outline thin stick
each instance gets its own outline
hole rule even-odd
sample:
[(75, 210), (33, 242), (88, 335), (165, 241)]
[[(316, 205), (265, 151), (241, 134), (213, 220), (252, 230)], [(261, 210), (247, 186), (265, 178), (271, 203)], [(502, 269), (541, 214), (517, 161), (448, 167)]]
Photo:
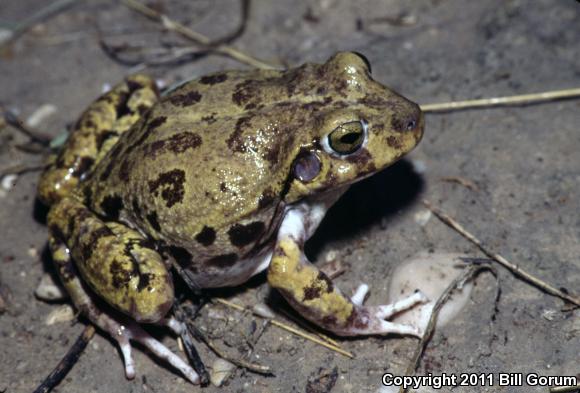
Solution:
[(551, 387), (549, 391), (552, 393), (559, 393), (576, 392), (580, 391), (580, 384), (579, 384), (575, 386), (565, 386), (555, 387)]
[(194, 325), (191, 323), (186, 323), (188, 329), (191, 333), (193, 335), (202, 341), (213, 351), (220, 357), (240, 367), (245, 368), (251, 371), (262, 374), (271, 375), (272, 371), (270, 367), (251, 363), (245, 361), (245, 360), (234, 358), (228, 355), (222, 351)]
[(55, 386), (59, 384), (77, 362), (80, 356), (94, 335), (95, 333), (95, 328), (91, 325), (87, 325), (81, 334), (67, 353), (54, 369), (34, 391), (34, 393), (46, 393), (52, 390)]
[(470, 100), (421, 105), (421, 109), (426, 113), (431, 113), (455, 111), (469, 109), (505, 106), (526, 105), (550, 101), (575, 98), (580, 97), (580, 88), (567, 89), (520, 95)]
[(11, 30), (11, 34), (3, 41), (0, 42), (0, 47), (5, 46), (14, 41), (33, 26), (61, 12), (74, 4), (78, 0), (57, 0), (36, 12), (32, 13), (29, 17), (17, 24), (15, 28)]
[(180, 336), (183, 344), (184, 350), (194, 369), (198, 373), (200, 377), (200, 386), (207, 386), (209, 382), (209, 374), (198, 352), (193, 343), (190, 331), (189, 329), (185, 329)]
[(422, 203), (442, 221), (469, 241), (476, 245), (482, 252), (512, 272), (516, 276), (539, 288), (545, 292), (574, 304), (580, 307), (580, 298), (567, 294), (521, 269), (520, 267), (510, 262), (502, 256), (486, 248), (480, 240), (466, 230), (455, 220), (439, 209), (434, 207), (429, 201), (425, 200)]
[(33, 141), (43, 146), (49, 146), (52, 138), (47, 135), (37, 131), (25, 125), (23, 121), (17, 116), (12, 112), (8, 110), (4, 110), (3, 115), (6, 122), (8, 124), (15, 128), (22, 133), (27, 136)]
[[(422, 337), (405, 372), (405, 376), (412, 376), (417, 368), (421, 357), (427, 345), (431, 339), (433, 334), (439, 313), (442, 307), (447, 301), (454, 290), (461, 287), (461, 286), (474, 277), (481, 271), (491, 269), (487, 266), (471, 266), (464, 269), (464, 271), (456, 278), (451, 282), (435, 303), (427, 326), (425, 332)], [(408, 387), (401, 386), (399, 390), (400, 393), (405, 393), (408, 391)]]
[(311, 326), (305, 325), (300, 321), (292, 315), (285, 310), (280, 310), (283, 315), (304, 330), (317, 336), (324, 341), (340, 349), (340, 344), (336, 341), (332, 339), (324, 334), (320, 332), (315, 331)]
[(135, 0), (121, 0), (125, 5), (149, 18), (161, 23), (166, 29), (174, 31), (180, 34), (186, 38), (209, 50), (226, 55), (240, 62), (256, 68), (265, 69), (276, 69), (277, 67), (264, 61), (244, 53), (226, 44), (219, 44), (214, 46), (211, 40), (204, 35), (190, 29), (184, 25), (153, 9), (142, 4)]
[(23, 174), (28, 172), (41, 171), (45, 169), (46, 165), (44, 164), (40, 165), (36, 165), (30, 166), (19, 164), (0, 170), (0, 179), (8, 175), (18, 175)]
[[(312, 335), (303, 332), (293, 327), (273, 319), (268, 319), (272, 324), (282, 329), (297, 335), (305, 339), (309, 340), (343, 355), (350, 358), (354, 358), (354, 355), (351, 353), (326, 342)], [(252, 311), (244, 307), (228, 301), (223, 299), (217, 298), (216, 301), (227, 306), (235, 309), (241, 311)], [(251, 312), (255, 315), (264, 318), (264, 317), (258, 314)]]

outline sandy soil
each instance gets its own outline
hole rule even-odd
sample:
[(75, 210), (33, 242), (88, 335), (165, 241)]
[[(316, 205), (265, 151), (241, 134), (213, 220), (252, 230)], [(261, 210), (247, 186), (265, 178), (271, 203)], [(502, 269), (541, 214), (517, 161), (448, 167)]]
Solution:
[[(347, 272), (335, 280), (348, 292), (363, 280), (372, 286), (371, 304), (385, 300), (390, 269), (421, 250), (436, 249), (481, 256), (475, 248), (433, 217), (424, 226), (415, 218), (425, 210), (419, 201), (425, 197), (445, 209), (494, 249), (557, 286), (577, 293), (580, 280), (580, 132), (580, 100), (570, 100), (541, 105), (427, 115), (426, 136), (417, 150), (394, 167), (352, 188), (332, 210), (310, 245), (310, 257), (324, 260), (331, 251), (347, 264)], [(580, 4), (576, 1), (554, 1), (368, 0), (356, 2), (333, 0), (281, 2), (253, 1), (246, 32), (232, 44), (260, 58), (296, 65), (306, 61), (323, 61), (337, 50), (358, 50), (371, 60), (374, 77), (420, 103), (495, 96), (580, 87)], [(183, 41), (114, 1), (92, 1), (79, 3), (33, 28), (0, 53), (0, 104), (27, 118), (45, 103), (56, 106), (56, 112), (41, 121), (39, 128), (53, 136), (61, 133), (106, 85), (117, 82), (135, 69), (111, 60), (99, 46), (99, 32), (106, 42), (154, 47)], [(580, 312), (565, 310), (563, 301), (544, 294), (498, 268), (499, 283), (489, 274), (480, 275), (468, 306), (456, 320), (437, 331), (421, 362), (418, 374), (511, 372), (580, 376)], [(35, 299), (34, 292), (44, 271), (53, 272), (44, 248), (47, 230), (43, 220), (46, 211), (35, 204), (36, 172), (19, 176), (12, 190), (0, 189), (0, 287), (8, 305), (0, 316), (0, 392), (30, 392), (44, 378), (84, 328), (85, 320), (46, 325), (47, 315), (60, 306)], [(417, 341), (410, 338), (369, 338), (338, 341), (357, 356), (352, 360), (270, 326), (264, 331), (249, 360), (271, 366), (276, 376), (265, 377), (237, 369), (223, 388), (207, 387), (206, 392), (379, 392), (382, 373), (403, 373)], [(136, 351), (138, 378), (126, 381), (117, 349), (108, 338), (97, 335), (56, 392), (187, 392), (199, 390), (143, 352)], [(240, 15), (237, 1), (195, 1), (156, 1), (168, 14), (210, 37), (219, 37), (234, 29)], [(220, 347), (237, 358), (246, 353), (248, 337), (263, 321), (209, 304), (198, 321)], [(213, 56), (181, 64), (155, 67), (146, 70), (168, 83), (217, 70), (245, 67), (224, 57)], [(267, 289), (264, 276), (235, 291), (211, 293), (247, 305), (268, 300), (283, 321), (291, 310)], [(27, 139), (7, 126), (0, 131), (0, 170), (16, 164), (38, 165), (42, 158), (13, 148)], [(0, 3), (0, 27), (10, 28), (47, 4), (40, 0), (10, 0)], [(501, 387), (460, 388), (455, 391), (547, 392), (546, 387)], [(204, 361), (210, 366), (216, 358), (204, 345), (197, 344)], [(475, 184), (473, 190), (444, 178), (459, 177)], [(498, 284), (503, 293), (497, 305), (494, 301)], [(176, 349), (174, 338), (165, 335), (164, 340)]]

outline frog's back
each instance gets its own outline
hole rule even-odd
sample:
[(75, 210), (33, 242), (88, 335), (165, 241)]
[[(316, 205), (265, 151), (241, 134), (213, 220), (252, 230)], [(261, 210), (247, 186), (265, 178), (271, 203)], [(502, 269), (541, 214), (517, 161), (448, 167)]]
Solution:
[(166, 96), (129, 131), (123, 135), (116, 145), (95, 169), (83, 192), (94, 210), (112, 220), (126, 221), (157, 240), (171, 239), (171, 245), (181, 245), (196, 257), (206, 258), (234, 254), (240, 257), (251, 252), (257, 242), (265, 242), (278, 226), (281, 195), (288, 180), (289, 169), (300, 145), (295, 139), (295, 126), (306, 121), (300, 106), (305, 105), (282, 79), (290, 78), (289, 74), (276, 71), (252, 71), (215, 74), (187, 83)]

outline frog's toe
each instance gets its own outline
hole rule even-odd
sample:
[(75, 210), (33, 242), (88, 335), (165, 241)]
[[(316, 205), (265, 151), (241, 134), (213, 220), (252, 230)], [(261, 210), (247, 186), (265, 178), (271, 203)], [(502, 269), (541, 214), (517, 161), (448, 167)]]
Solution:
[[(107, 332), (119, 345), (124, 361), (126, 378), (133, 379), (136, 374), (134, 361), (132, 357), (132, 349), (130, 341), (138, 342), (159, 358), (163, 360), (181, 372), (191, 383), (196, 384), (200, 383), (199, 375), (183, 360), (164, 345), (150, 335), (135, 322), (121, 317), (123, 320), (119, 321), (104, 313), (99, 315), (98, 319), (92, 319), (94, 323)], [(179, 332), (183, 327), (172, 318), (161, 322), (175, 332)]]
[(369, 287), (368, 285), (363, 283), (364, 284), (360, 284), (354, 292), (350, 299), (352, 303), (358, 306), (362, 306), (369, 291)]
[(199, 375), (183, 360), (160, 342), (151, 336), (136, 324), (131, 327), (136, 329), (132, 333), (132, 339), (137, 342), (143, 345), (159, 358), (164, 360), (169, 364), (180, 371), (191, 383), (196, 385), (200, 383)]
[(421, 337), (423, 333), (421, 329), (416, 326), (391, 322), (385, 320), (400, 312), (409, 309), (417, 304), (425, 302), (429, 300), (419, 291), (410, 296), (400, 300), (392, 304), (375, 306), (362, 306), (369, 289), (368, 285), (362, 284), (357, 289), (351, 298), (351, 300), (355, 307), (353, 313), (349, 319), (349, 325), (345, 333), (348, 335), (369, 335), (378, 334), (383, 335), (388, 334), (409, 335)]
[(402, 299), (392, 304), (373, 307), (375, 308), (375, 315), (379, 318), (384, 319), (389, 318), (396, 314), (400, 312), (408, 309), (418, 304), (427, 302), (428, 298), (422, 293), (419, 291), (408, 297)]

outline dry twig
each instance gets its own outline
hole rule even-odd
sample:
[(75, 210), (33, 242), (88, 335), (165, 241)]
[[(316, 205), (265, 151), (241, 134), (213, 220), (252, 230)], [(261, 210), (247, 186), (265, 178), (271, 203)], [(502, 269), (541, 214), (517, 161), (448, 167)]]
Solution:
[(513, 274), (547, 293), (560, 298), (580, 307), (580, 299), (576, 296), (570, 295), (554, 287), (549, 284), (525, 271), (518, 266), (510, 262), (502, 256), (489, 250), (479, 239), (465, 229), (455, 220), (439, 209), (434, 207), (430, 202), (425, 200), (423, 204), (442, 221), (465, 238), (477, 246), (483, 253), (509, 270)]
[(45, 393), (51, 391), (55, 386), (59, 384), (76, 363), (78, 359), (94, 335), (95, 333), (95, 328), (91, 325), (87, 325), (81, 334), (67, 353), (54, 369), (34, 391), (34, 393)]
[[(350, 358), (354, 358), (353, 354), (325, 341), (314, 336), (303, 332), (293, 327), (273, 319), (269, 319), (270, 323), (275, 326), (292, 333), (323, 346)], [(228, 301), (223, 299), (217, 298), (216, 301), (231, 308), (241, 311), (252, 311), (244, 307)], [(264, 318), (264, 317), (256, 313), (252, 312), (253, 314), (258, 316)]]
[(473, 191), (478, 191), (478, 188), (476, 184), (470, 180), (462, 177), (456, 176), (449, 176), (447, 177), (442, 177), (440, 180), (445, 182), (456, 183), (461, 185)]
[(63, 11), (74, 4), (78, 0), (57, 0), (48, 5), (36, 12), (34, 12), (27, 18), (17, 24), (3, 40), (0, 40), (0, 48), (9, 45), (32, 27), (57, 14)]
[(43, 169), (47, 166), (43, 164), (41, 165), (25, 165), (19, 164), (21, 165), (16, 165), (0, 170), (0, 179), (4, 178), (5, 176), (13, 174), (14, 175), (18, 175), (29, 172), (40, 171), (45, 170)]
[(273, 69), (278, 68), (273, 65), (238, 50), (226, 44), (220, 43), (216, 44), (206, 36), (190, 29), (184, 25), (153, 9), (134, 0), (121, 0), (125, 5), (134, 10), (151, 19), (161, 23), (166, 29), (177, 32), (184, 37), (210, 51), (228, 56), (235, 60), (253, 67), (263, 69)]
[(579, 385), (573, 386), (567, 386), (551, 387), (549, 391), (551, 392), (549, 393), (576, 393), (580, 392), (580, 383)]
[(272, 371), (270, 367), (251, 363), (241, 359), (234, 358), (220, 350), (205, 334), (193, 324), (189, 322), (186, 322), (186, 326), (193, 336), (204, 342), (206, 345), (220, 357), (238, 366), (260, 374), (271, 375)]
[(6, 123), (10, 125), (23, 134), (30, 138), (30, 140), (44, 147), (48, 147), (50, 144), (52, 138), (45, 134), (35, 130), (25, 125), (25, 124), (19, 117), (9, 110), (1, 108), (0, 109), (3, 109), (3, 116)]

